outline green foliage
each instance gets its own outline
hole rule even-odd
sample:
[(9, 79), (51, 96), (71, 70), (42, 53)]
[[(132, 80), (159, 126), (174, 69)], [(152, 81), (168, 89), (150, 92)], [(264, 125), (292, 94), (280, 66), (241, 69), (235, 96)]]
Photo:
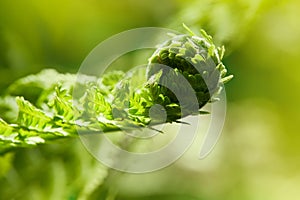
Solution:
[[(186, 115), (199, 114), (200, 109), (221, 89), (221, 83), (229, 80), (231, 76), (225, 78), (226, 70), (221, 61), (225, 48), (218, 48), (213, 44), (211, 36), (202, 31), (201, 36), (197, 36), (186, 27), (190, 35), (174, 35), (157, 49), (149, 60), (147, 71), (148, 81), (143, 82), (132, 73), (125, 76), (124, 72), (118, 71), (109, 72), (100, 78), (79, 74), (62, 74), (50, 69), (44, 70), (38, 74), (19, 79), (7, 89), (6, 96), (2, 98), (3, 105), (1, 109), (5, 111), (0, 119), (0, 134), (1, 152), (11, 148), (32, 146), (59, 138), (75, 137), (78, 131), (94, 132), (109, 132), (119, 130), (130, 130), (143, 127), (149, 128), (153, 125), (166, 122), (175, 122)], [(172, 80), (172, 76), (182, 76), (188, 81), (197, 97), (196, 101), (191, 101), (185, 85)], [(185, 103), (180, 102), (174, 94), (162, 83), (170, 84), (185, 97)], [(151, 109), (154, 104), (159, 104), (167, 111), (167, 119), (158, 119), (162, 112), (161, 108)], [(167, 71), (154, 65), (156, 63), (170, 66), (172, 70)], [(16, 106), (10, 106), (10, 100), (15, 97), (16, 101)], [(192, 110), (190, 104), (197, 104), (197, 110)]]

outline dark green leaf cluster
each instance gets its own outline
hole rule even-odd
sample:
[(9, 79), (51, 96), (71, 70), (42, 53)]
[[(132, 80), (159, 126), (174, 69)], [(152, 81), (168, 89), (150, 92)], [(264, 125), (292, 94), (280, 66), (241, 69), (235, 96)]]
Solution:
[[(147, 75), (151, 82), (148, 86), (155, 102), (164, 106), (167, 111), (169, 121), (173, 121), (176, 119), (193, 113), (192, 109), (190, 108), (191, 104), (196, 104), (196, 107), (201, 108), (208, 102), (221, 90), (223, 83), (230, 80), (232, 76), (226, 76), (227, 70), (221, 61), (225, 51), (224, 47), (217, 47), (213, 44), (212, 37), (207, 34), (203, 29), (201, 32), (201, 36), (196, 36), (192, 31), (185, 27), (191, 34), (172, 34), (170, 39), (164, 43), (157, 49), (149, 60)], [(187, 89), (191, 87), (198, 101), (191, 99), (190, 91)]]

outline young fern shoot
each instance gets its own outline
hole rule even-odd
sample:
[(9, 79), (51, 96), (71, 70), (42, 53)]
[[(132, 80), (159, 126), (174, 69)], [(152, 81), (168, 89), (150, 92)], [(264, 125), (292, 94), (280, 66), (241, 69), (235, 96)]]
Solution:
[[(126, 76), (124, 72), (118, 71), (108, 72), (101, 78), (79, 74), (61, 74), (51, 69), (46, 69), (36, 75), (31, 75), (15, 82), (8, 88), (5, 96), (0, 99), (0, 108), (2, 112), (0, 120), (0, 151), (4, 152), (17, 147), (28, 147), (58, 139), (77, 136), (77, 131), (96, 132), (110, 132), (120, 130), (132, 130), (167, 122), (171, 123), (189, 115), (201, 114), (200, 109), (214, 98), (222, 88), (222, 84), (230, 80), (233, 76), (226, 76), (227, 71), (222, 62), (225, 47), (215, 47), (211, 37), (202, 30), (199, 37), (186, 27), (189, 33), (173, 35), (166, 41), (158, 47), (149, 60), (146, 72), (147, 80), (138, 88), (134, 88), (130, 81), (131, 77)], [(161, 120), (158, 116), (163, 109), (167, 117)], [(156, 104), (160, 106), (153, 115), (153, 109)], [(75, 89), (82, 92), (73, 93)], [(15, 102), (11, 100), (15, 97)]]

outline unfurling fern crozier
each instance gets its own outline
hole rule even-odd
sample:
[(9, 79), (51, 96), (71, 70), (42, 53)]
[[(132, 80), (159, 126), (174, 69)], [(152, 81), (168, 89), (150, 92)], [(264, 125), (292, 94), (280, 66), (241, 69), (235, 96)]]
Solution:
[[(196, 103), (199, 110), (214, 97), (222, 88), (222, 84), (230, 80), (232, 76), (226, 76), (227, 71), (221, 60), (222, 60), (224, 53), (224, 47), (217, 47), (213, 44), (212, 37), (207, 34), (204, 30), (201, 30), (201, 36), (197, 36), (186, 27), (185, 27), (191, 34), (172, 34), (171, 38), (160, 46), (154, 53), (149, 60), (147, 72), (148, 79), (151, 80), (148, 86), (151, 91), (152, 99), (158, 104), (163, 105), (167, 112), (168, 120), (170, 122), (183, 117), (187, 115), (194, 114), (192, 110), (189, 110), (189, 106)], [(191, 87), (194, 92), (197, 99), (197, 103), (194, 99), (187, 99), (191, 97), (186, 91), (188, 87)], [(179, 102), (178, 95), (182, 96), (186, 98), (187, 105), (183, 102)], [(188, 84), (176, 80), (179, 76), (188, 81)], [(172, 85), (177, 94), (166, 86), (171, 85)], [(159, 84), (160, 83), (167, 83), (167, 85)]]

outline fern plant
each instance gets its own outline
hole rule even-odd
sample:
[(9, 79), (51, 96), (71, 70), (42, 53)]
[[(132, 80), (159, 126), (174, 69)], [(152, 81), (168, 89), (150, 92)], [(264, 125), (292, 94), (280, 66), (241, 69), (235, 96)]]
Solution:
[[(150, 58), (146, 72), (147, 80), (138, 88), (132, 86), (131, 77), (120, 71), (114, 71), (107, 73), (102, 77), (96, 77), (79, 74), (61, 74), (52, 69), (46, 69), (38, 74), (19, 79), (8, 88), (5, 94), (0, 100), (1, 117), (0, 122), (0, 151), (5, 152), (13, 148), (33, 146), (61, 138), (76, 137), (78, 130), (88, 132), (110, 132), (118, 130), (132, 130), (143, 127), (152, 128), (153, 124), (179, 122), (178, 120), (188, 115), (201, 114), (200, 109), (207, 103), (213, 100), (214, 96), (220, 91), (222, 84), (230, 80), (233, 76), (226, 76), (226, 69), (221, 60), (224, 54), (224, 47), (216, 47), (213, 43), (212, 38), (202, 30), (199, 37), (186, 27), (188, 34), (171, 35), (170, 39), (160, 45)], [(178, 77), (183, 76), (188, 82), (196, 96), (197, 112), (190, 108), (189, 103), (182, 104), (172, 90), (162, 83), (168, 82), (172, 84), (175, 89), (185, 96), (185, 102), (194, 103), (187, 94), (185, 85), (172, 81), (172, 77)], [(150, 115), (152, 106), (160, 104), (166, 112), (166, 119), (161, 120)], [(162, 68), (158, 64), (169, 66), (170, 71)], [(75, 89), (82, 92), (73, 93)]]

